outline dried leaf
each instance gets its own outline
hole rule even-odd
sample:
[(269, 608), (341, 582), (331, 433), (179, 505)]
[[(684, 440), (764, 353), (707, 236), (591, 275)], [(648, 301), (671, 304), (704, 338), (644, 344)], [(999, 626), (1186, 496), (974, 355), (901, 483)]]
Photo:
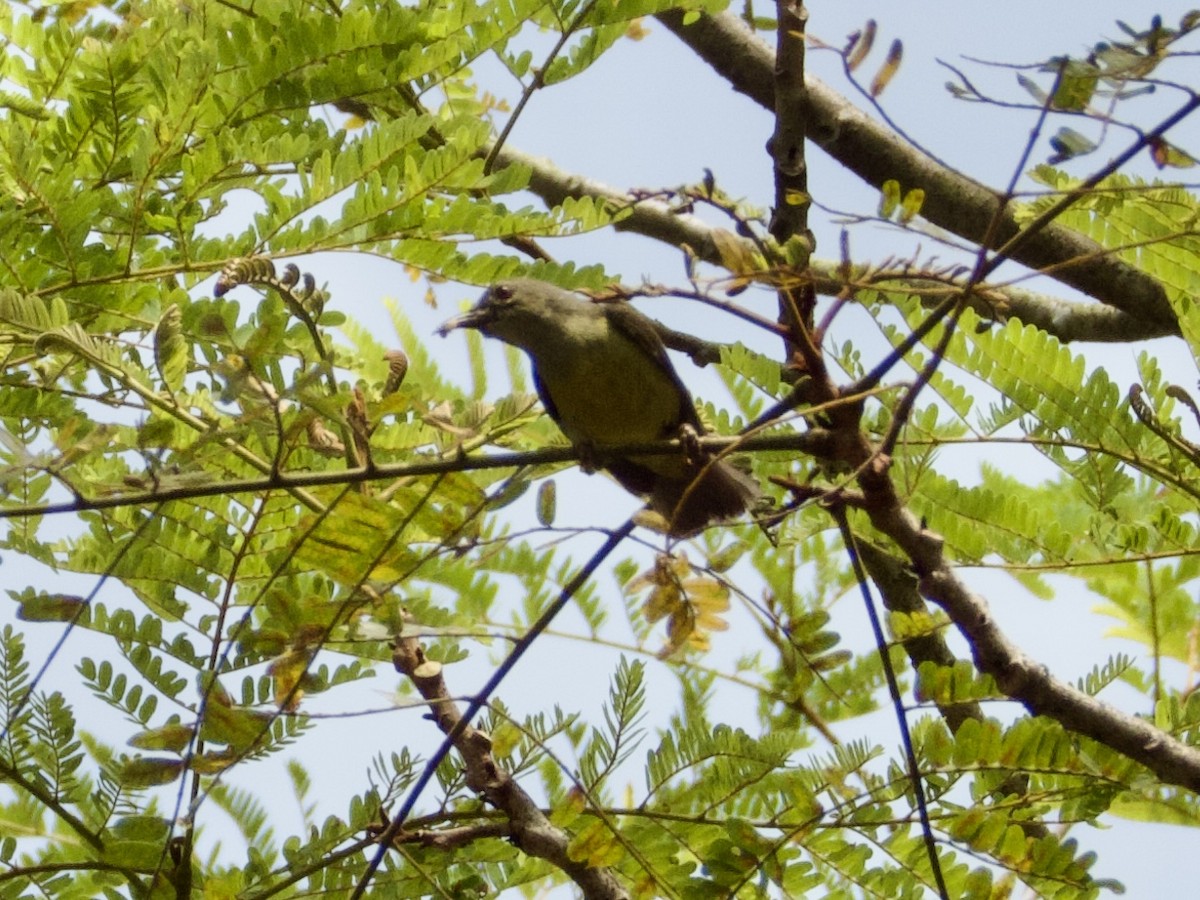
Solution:
[(1148, 145), (1152, 160), (1156, 167), (1160, 169), (1167, 167), (1176, 168), (1189, 168), (1196, 165), (1196, 160), (1182, 150), (1169, 143), (1159, 136), (1148, 140)]
[(307, 424), (307, 434), (309, 446), (318, 453), (327, 456), (334, 457), (343, 455), (345, 450), (344, 444), (335, 434), (326, 427), (320, 419), (313, 417)]
[(360, 388), (355, 387), (352, 400), (346, 408), (346, 418), (351, 431), (358, 466), (365, 466), (370, 458), (370, 427), (367, 414), (365, 398)]

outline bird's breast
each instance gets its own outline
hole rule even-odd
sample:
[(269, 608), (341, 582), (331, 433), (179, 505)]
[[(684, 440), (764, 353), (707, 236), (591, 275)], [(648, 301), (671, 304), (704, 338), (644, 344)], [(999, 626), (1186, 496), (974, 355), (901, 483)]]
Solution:
[(570, 440), (598, 445), (650, 441), (674, 435), (680, 424), (681, 397), (677, 386), (655, 359), (623, 336), (610, 332), (601, 340), (585, 342), (553, 361), (538, 360), (538, 374), (558, 414), (560, 427)]

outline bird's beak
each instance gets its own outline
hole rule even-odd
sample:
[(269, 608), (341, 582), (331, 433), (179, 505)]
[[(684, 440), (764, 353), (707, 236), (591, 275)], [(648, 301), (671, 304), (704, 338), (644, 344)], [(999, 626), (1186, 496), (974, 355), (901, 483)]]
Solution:
[(476, 307), (459, 316), (446, 321), (435, 330), (438, 335), (444, 337), (448, 335), (450, 331), (461, 328), (470, 328), (479, 329), (484, 327), (492, 318), (487, 310)]

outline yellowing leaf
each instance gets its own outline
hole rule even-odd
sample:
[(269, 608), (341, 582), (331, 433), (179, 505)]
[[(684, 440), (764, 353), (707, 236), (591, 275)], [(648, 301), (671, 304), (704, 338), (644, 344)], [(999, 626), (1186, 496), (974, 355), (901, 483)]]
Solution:
[(919, 188), (915, 188), (905, 193), (900, 209), (898, 219), (901, 224), (906, 224), (918, 215), (923, 205), (925, 194), (924, 190)]
[(1196, 161), (1190, 155), (1159, 137), (1148, 141), (1149, 149), (1153, 163), (1159, 170), (1166, 167), (1179, 168), (1189, 168), (1196, 165)]
[(227, 749), (195, 756), (191, 758), (190, 763), (191, 770), (203, 775), (214, 775), (222, 772), (238, 761), (239, 754), (231, 749)]
[(556, 486), (554, 480), (550, 479), (541, 483), (537, 496), (537, 506), (536, 510), (539, 523), (546, 527), (553, 526), (556, 514)]
[(649, 30), (645, 26), (643, 17), (638, 17), (629, 21), (626, 28), (625, 37), (631, 40), (638, 41), (643, 39), (649, 34)]
[(154, 757), (138, 757), (127, 761), (122, 767), (118, 776), (120, 782), (123, 787), (135, 789), (143, 789), (172, 783), (182, 772), (184, 767), (182, 760)]
[(1066, 65), (1061, 74), (1052, 98), (1052, 104), (1056, 109), (1081, 111), (1087, 108), (1098, 85), (1098, 70), (1093, 66), (1084, 62), (1074, 61)]
[(204, 740), (228, 745), (233, 751), (242, 752), (250, 750), (263, 740), (272, 721), (270, 714), (245, 708), (214, 702), (211, 696), (205, 707), (204, 717), (201, 727), (201, 736)]
[(290, 650), (274, 660), (268, 668), (268, 674), (272, 677), (274, 701), (279, 709), (292, 713), (297, 710), (304, 693), (301, 686), (311, 660), (311, 653), (301, 650)]
[(522, 731), (509, 721), (501, 721), (491, 733), (492, 753), (495, 758), (504, 758), (510, 756), (519, 745), (522, 735)]
[[(667, 624), (667, 642), (655, 655), (660, 659), (666, 659), (678, 652), (693, 635), (695, 623), (689, 608), (685, 606), (669, 618)], [(699, 649), (707, 649), (703, 647)]]
[(869, 92), (872, 97), (878, 97), (894, 77), (902, 60), (903, 50), (902, 42), (897, 38), (892, 44), (885, 62), (876, 74), (870, 85)]
[(601, 821), (593, 821), (577, 834), (568, 845), (568, 855), (573, 861), (583, 863), (591, 867), (611, 866), (621, 861), (626, 851), (605, 824)]
[(882, 184), (879, 208), (879, 214), (881, 218), (889, 219), (900, 204), (901, 196), (901, 188), (899, 182), (894, 179), (889, 179)]
[(40, 594), (22, 599), (17, 610), (17, 617), (23, 621), (38, 622), (63, 622), (84, 621), (88, 613), (86, 599), (77, 596), (64, 594)]
[(726, 572), (742, 557), (750, 546), (744, 541), (736, 541), (710, 555), (708, 559), (708, 565), (714, 572)]
[(139, 749), (154, 750), (163, 750), (178, 753), (185, 749), (190, 742), (195, 732), (195, 726), (178, 723), (173, 723), (161, 727), (140, 732), (128, 741), (130, 745)]
[(846, 62), (847, 69), (852, 72), (863, 62), (872, 49), (877, 30), (876, 20), (868, 19), (862, 30), (851, 34), (847, 46), (843, 52)]
[(555, 807), (551, 815), (551, 821), (560, 828), (566, 828), (582, 814), (586, 807), (586, 795), (577, 787), (573, 786), (567, 793), (564, 802)]
[(664, 585), (655, 588), (643, 603), (642, 612), (648, 622), (654, 623), (674, 613), (679, 608), (682, 598), (682, 592), (675, 586)]
[(750, 242), (724, 229), (712, 230), (711, 236), (722, 266), (736, 276), (744, 276), (737, 278), (735, 284), (743, 287), (752, 280), (751, 276), (767, 269), (763, 259)]
[(156, 366), (167, 390), (172, 393), (181, 389), (187, 369), (188, 353), (187, 343), (182, 334), (182, 314), (177, 304), (171, 304), (163, 313), (154, 331), (154, 353)]

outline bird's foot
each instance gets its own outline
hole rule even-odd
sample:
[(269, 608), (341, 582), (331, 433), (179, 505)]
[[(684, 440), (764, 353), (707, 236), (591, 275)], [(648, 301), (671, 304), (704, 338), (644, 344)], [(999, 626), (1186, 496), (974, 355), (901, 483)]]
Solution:
[(596, 472), (599, 467), (597, 463), (598, 455), (594, 443), (584, 441), (575, 443), (574, 447), (577, 453), (581, 470), (586, 474), (590, 475)]
[(683, 423), (679, 428), (678, 438), (683, 446), (685, 457), (689, 463), (697, 464), (703, 460), (704, 454), (699, 442), (700, 436), (695, 427), (688, 423)]

